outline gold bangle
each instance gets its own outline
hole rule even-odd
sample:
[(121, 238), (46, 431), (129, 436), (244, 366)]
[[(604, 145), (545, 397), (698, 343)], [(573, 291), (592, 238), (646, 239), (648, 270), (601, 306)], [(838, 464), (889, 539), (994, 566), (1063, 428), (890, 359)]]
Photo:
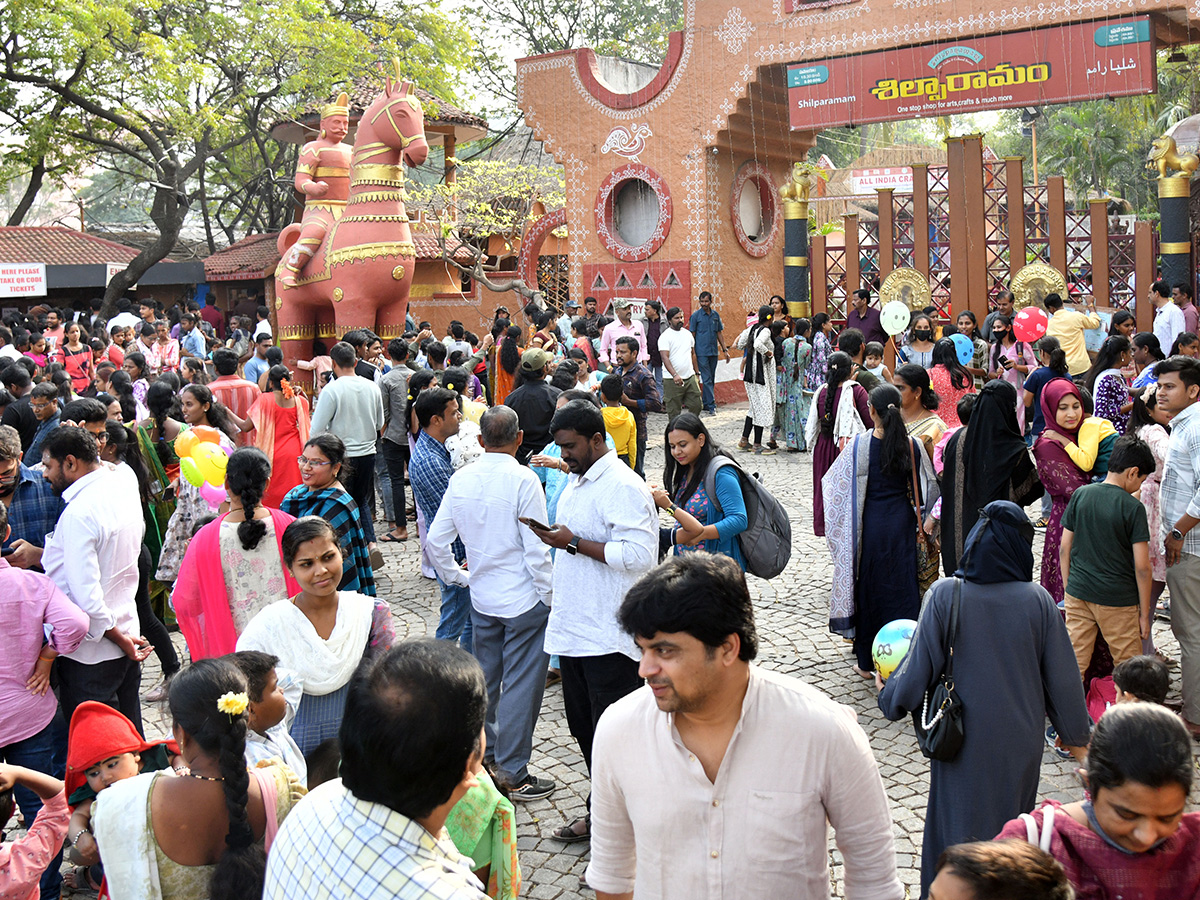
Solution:
[(43, 656), (39, 654), (39, 660), (52, 662), (58, 657), (54, 657), (48, 658)]

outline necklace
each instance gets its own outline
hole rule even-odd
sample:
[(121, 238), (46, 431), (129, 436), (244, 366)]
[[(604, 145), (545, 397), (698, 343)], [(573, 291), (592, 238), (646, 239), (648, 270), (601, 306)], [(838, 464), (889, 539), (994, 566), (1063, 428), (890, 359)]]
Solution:
[(211, 782), (221, 782), (225, 780), (223, 777), (217, 777), (201, 775), (193, 772), (188, 772), (182, 777), (188, 777)]

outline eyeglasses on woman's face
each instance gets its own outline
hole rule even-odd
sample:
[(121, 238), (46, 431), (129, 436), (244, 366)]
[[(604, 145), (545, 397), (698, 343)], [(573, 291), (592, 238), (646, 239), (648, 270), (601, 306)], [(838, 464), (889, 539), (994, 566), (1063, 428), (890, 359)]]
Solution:
[(331, 465), (331, 461), (306, 457), (304, 456), (299, 456), (296, 461), (301, 468), (318, 468)]

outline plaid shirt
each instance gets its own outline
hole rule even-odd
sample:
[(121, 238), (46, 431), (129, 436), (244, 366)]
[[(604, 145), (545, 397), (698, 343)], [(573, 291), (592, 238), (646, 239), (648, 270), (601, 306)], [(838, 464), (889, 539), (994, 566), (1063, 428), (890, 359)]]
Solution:
[(49, 482), (38, 472), (34, 471), (22, 463), (19, 467), (19, 475), (8, 511), (8, 523), (11, 528), (9, 539), (2, 544), (7, 549), (15, 540), (22, 539), (38, 547), (44, 547), (46, 536), (54, 531), (65, 505), (61, 497), (55, 493)]
[(647, 412), (660, 412), (664, 410), (660, 393), (655, 379), (648, 367), (639, 361), (626, 368), (614, 367), (614, 373), (622, 377), (625, 395), (636, 402), (636, 409), (632, 410), (639, 436), (646, 437)]
[[(1160, 501), (1162, 534), (1167, 535), (1184, 514), (1200, 519), (1200, 403), (1194, 403), (1172, 418), (1168, 451), (1160, 488)], [(1200, 556), (1200, 527), (1195, 527), (1185, 535), (1182, 551), (1189, 554)]]
[(358, 799), (337, 779), (315, 788), (284, 820), (269, 854), (263, 900), (456, 900), (487, 900), (481, 884), (471, 871), (471, 860), (459, 853), (444, 830), (437, 839), (414, 820), (382, 805)]
[(297, 518), (309, 515), (319, 516), (329, 522), (339, 537), (343, 548), (344, 560), (344, 573), (338, 589), (357, 592), (372, 597), (378, 596), (370, 560), (370, 556), (356, 501), (341, 487), (333, 487), (312, 491), (303, 485), (298, 485), (286, 494), (280, 505), (281, 510)]
[[(449, 450), (441, 443), (422, 430), (419, 435), (408, 466), (409, 479), (416, 505), (424, 517), (427, 527), (433, 523), (454, 471)], [(451, 546), (456, 562), (460, 564), (466, 559), (465, 548), (460, 539), (455, 539)]]

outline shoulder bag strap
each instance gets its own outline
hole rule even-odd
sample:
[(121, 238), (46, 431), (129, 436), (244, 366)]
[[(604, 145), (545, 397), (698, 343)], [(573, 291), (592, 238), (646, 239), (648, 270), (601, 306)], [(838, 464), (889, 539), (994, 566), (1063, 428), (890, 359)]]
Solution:
[(962, 579), (955, 577), (954, 597), (952, 603), (949, 631), (949, 645), (945, 667), (945, 678), (952, 678), (954, 658), (954, 647), (956, 640), (959, 620), (962, 584)]
[(923, 517), (921, 509), (921, 496), (918, 472), (917, 451), (924, 452), (921, 443), (910, 437), (910, 453), (912, 473), (913, 500), (918, 529), (923, 528)]

